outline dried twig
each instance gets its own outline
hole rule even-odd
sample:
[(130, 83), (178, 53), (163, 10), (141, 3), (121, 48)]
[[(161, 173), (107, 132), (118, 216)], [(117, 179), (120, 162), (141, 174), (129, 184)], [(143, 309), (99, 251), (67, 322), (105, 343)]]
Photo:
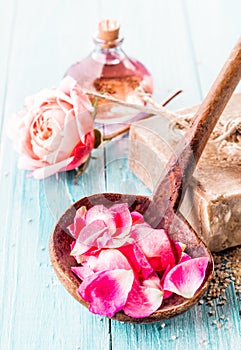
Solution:
[(161, 105), (157, 104), (156, 103), (154, 107), (140, 105), (138, 104), (126, 102), (115, 98), (111, 96), (106, 94), (102, 94), (86, 90), (84, 90), (85, 94), (91, 96), (92, 96), (111, 102), (131, 108), (135, 109), (142, 112), (153, 115), (154, 114), (160, 114), (169, 119), (172, 121), (176, 121), (177, 117), (178, 119), (178, 115), (174, 112), (170, 111)]

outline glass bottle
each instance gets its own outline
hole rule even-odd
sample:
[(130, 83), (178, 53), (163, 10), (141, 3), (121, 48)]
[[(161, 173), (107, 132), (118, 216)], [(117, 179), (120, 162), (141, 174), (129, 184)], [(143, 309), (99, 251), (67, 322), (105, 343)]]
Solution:
[[(119, 25), (116, 21), (104, 20), (99, 23), (97, 35), (94, 38), (95, 48), (86, 58), (72, 65), (65, 74), (74, 78), (79, 83), (82, 88), (99, 93), (108, 94), (116, 98), (124, 101), (133, 103), (144, 104), (143, 100), (135, 93), (135, 89), (141, 85), (144, 91), (151, 94), (153, 90), (153, 83), (151, 75), (141, 62), (135, 59), (128, 57), (121, 47), (124, 38), (119, 36)], [(112, 123), (125, 121), (132, 118), (137, 112), (99, 98), (97, 101), (98, 106), (96, 118), (96, 122), (103, 123)]]

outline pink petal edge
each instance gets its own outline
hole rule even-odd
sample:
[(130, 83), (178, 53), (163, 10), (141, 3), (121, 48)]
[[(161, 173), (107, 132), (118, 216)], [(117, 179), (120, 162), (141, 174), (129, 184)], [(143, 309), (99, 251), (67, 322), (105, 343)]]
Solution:
[(186, 298), (192, 298), (196, 292), (200, 287), (205, 277), (206, 269), (208, 265), (209, 259), (208, 257), (200, 257), (198, 258), (190, 259), (183, 262), (177, 265), (168, 272), (165, 278), (164, 283), (164, 290), (170, 291)]
[(127, 302), (123, 308), (125, 314), (134, 318), (142, 318), (150, 316), (151, 314), (159, 308), (162, 302), (163, 298), (163, 292), (159, 289), (150, 287), (142, 286), (134, 284), (134, 285), (128, 296)]
[(148, 235), (139, 241), (138, 240), (138, 244), (147, 258), (154, 271), (165, 271), (168, 265), (175, 266), (176, 262), (176, 257), (173, 250), (173, 242), (169, 236), (166, 230), (160, 229), (154, 229), (150, 227), (149, 235)]
[(100, 253), (93, 267), (92, 267), (95, 273), (96, 272), (107, 270), (113, 270), (120, 269), (131, 270), (131, 266), (126, 258), (119, 250), (115, 249), (105, 249), (100, 252)]
[(90, 303), (89, 308), (92, 313), (101, 315), (102, 316), (112, 317), (117, 312), (121, 310), (125, 304), (129, 293), (132, 287), (134, 279), (134, 275), (132, 270), (116, 269), (118, 270), (107, 271), (103, 271), (95, 273), (87, 277), (81, 284), (78, 290), (78, 292), (84, 301)]

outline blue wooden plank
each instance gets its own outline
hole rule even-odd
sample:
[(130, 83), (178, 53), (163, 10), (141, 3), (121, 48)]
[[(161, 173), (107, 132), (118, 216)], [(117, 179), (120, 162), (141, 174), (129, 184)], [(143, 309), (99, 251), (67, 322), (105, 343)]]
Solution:
[(146, 195), (150, 195), (151, 192), (146, 187), (130, 170), (128, 164), (128, 153), (130, 140), (126, 137), (118, 139), (113, 140), (105, 145), (105, 150), (106, 182), (106, 191), (109, 192), (126, 193), (133, 194)]
[(46, 203), (52, 215), (52, 218), (56, 221), (65, 211), (74, 202), (81, 198), (95, 193), (104, 192), (105, 190), (104, 162), (103, 157), (104, 148), (100, 147), (100, 149), (92, 151), (92, 158), (88, 166), (84, 173), (76, 179), (77, 171), (74, 170), (66, 173), (60, 173), (48, 178), (43, 181), (43, 190), (44, 196), (42, 200)]
[[(1, 216), (2, 237), (1, 254), (1, 272), (2, 280), (0, 293), (1, 299), (1, 328), (2, 332), (1, 343), (3, 349), (60, 349), (80, 347), (81, 349), (98, 347), (98, 349), (106, 349), (109, 345), (109, 321), (92, 315), (73, 299), (63, 288), (54, 273), (49, 260), (48, 247), (49, 236), (53, 228), (54, 220), (48, 206), (44, 185), (44, 181), (39, 182), (33, 179), (27, 179), (25, 172), (15, 170), (16, 158), (12, 152), (8, 152), (3, 148), (5, 166), (3, 170), (9, 172), (7, 177), (2, 172), (1, 185), (1, 197), (5, 200), (2, 204), (11, 207), (7, 216)], [(63, 195), (60, 191), (56, 201), (57, 205), (61, 207)], [(52, 186), (58, 188), (58, 182), (52, 178)], [(11, 149), (9, 142), (5, 142), (6, 148)]]
[[(239, 37), (241, 32), (241, 24), (239, 16), (241, 12), (241, 3), (239, 0), (235, 0), (230, 3), (224, 0), (221, 1), (217, 0), (211, 1), (205, 0), (201, 2), (188, 0), (184, 0), (186, 20), (189, 27), (190, 38), (192, 43), (196, 62), (195, 63), (199, 73), (200, 85), (203, 97), (208, 91), (210, 87)], [(241, 91), (241, 85), (240, 83), (236, 91)]]
[(5, 100), (7, 89), (9, 62), (12, 47), (11, 42), (15, 20), (15, 0), (11, 0), (7, 2), (1, 2), (0, 5), (0, 54), (1, 52), (0, 59), (0, 77), (1, 75), (0, 84), (0, 103), (1, 109), (0, 107), (1, 112), (0, 117), (0, 138), (2, 133), (3, 121), (3, 116), (5, 109)]
[[(133, 349), (144, 350), (148, 349), (152, 350), (163, 349), (171, 350), (188, 349), (195, 349), (199, 350), (203, 349), (218, 350), (241, 349), (240, 326), (239, 315), (237, 311), (237, 302), (234, 290), (233, 285), (230, 285), (225, 294), (229, 302), (226, 305), (218, 306), (218, 300), (215, 300), (212, 308), (205, 303), (201, 305), (197, 305), (186, 313), (175, 318), (160, 323), (145, 325), (120, 324), (116, 322), (112, 322), (112, 343), (114, 349), (124, 350)], [(209, 311), (214, 309), (214, 314), (210, 316)]]

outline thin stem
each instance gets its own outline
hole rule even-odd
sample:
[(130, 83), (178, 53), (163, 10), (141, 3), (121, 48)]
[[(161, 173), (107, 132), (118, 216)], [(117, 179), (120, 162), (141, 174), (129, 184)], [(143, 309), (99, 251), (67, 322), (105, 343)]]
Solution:
[[(104, 135), (103, 136), (103, 140), (105, 141), (109, 141), (115, 137), (125, 133), (130, 129), (131, 123), (132, 122), (130, 119), (129, 124), (127, 124), (117, 131), (113, 132), (112, 134)], [(182, 92), (182, 90), (179, 90), (175, 92), (168, 97), (163, 102), (161, 105), (163, 107), (167, 105), (170, 101)], [(151, 113), (147, 114), (145, 114), (140, 120), (146, 119), (154, 115)], [(175, 121), (175, 125), (179, 126), (182, 130), (183, 126), (182, 123), (178, 121)]]

